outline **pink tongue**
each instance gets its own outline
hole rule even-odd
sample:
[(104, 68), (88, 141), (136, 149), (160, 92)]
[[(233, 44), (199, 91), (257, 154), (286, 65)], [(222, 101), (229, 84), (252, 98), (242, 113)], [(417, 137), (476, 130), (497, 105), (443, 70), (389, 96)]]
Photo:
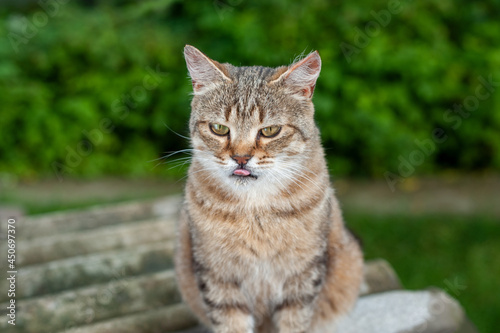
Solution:
[(250, 171), (249, 171), (245, 169), (236, 169), (233, 173), (234, 175), (243, 176), (249, 176), (251, 174)]

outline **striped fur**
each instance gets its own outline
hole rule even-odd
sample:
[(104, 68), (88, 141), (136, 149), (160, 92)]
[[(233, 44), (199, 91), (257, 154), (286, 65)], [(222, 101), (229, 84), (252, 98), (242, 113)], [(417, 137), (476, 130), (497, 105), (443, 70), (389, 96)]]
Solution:
[[(339, 205), (332, 190), (317, 127), (313, 120), (314, 109), (311, 99), (322, 62), (317, 52), (290, 66), (275, 69), (263, 67), (236, 67), (215, 62), (191, 46), (186, 46), (185, 54), (194, 89), (190, 127), (190, 133), (194, 151), (185, 191), (185, 199), (180, 220), (176, 264), (177, 279), (184, 299), (203, 323), (212, 328), (215, 333), (286, 332), (332, 332), (332, 323), (351, 309), (357, 297), (362, 275), (362, 254), (358, 244), (344, 226)], [(233, 156), (250, 156), (246, 166), (252, 176), (234, 176), (233, 171), (239, 167)], [(280, 125), (281, 130), (274, 138), (261, 136), (261, 128)], [(209, 128), (213, 123), (227, 126), (230, 130), (227, 136), (216, 135)]]

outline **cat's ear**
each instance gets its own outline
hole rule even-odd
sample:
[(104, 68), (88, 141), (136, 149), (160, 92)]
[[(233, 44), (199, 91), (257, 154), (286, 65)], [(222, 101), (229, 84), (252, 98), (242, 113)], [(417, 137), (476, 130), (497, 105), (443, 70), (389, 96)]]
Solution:
[(314, 91), (317, 79), (319, 76), (321, 68), (321, 60), (318, 51), (314, 51), (303, 59), (290, 65), (286, 71), (277, 79), (272, 82), (281, 81), (290, 88), (296, 97), (302, 98), (311, 99)]
[(226, 81), (231, 82), (227, 69), (221, 64), (211, 59), (196, 48), (187, 44), (184, 49), (184, 53), (187, 66), (192, 81), (193, 89), (195, 94), (201, 94), (218, 83)]

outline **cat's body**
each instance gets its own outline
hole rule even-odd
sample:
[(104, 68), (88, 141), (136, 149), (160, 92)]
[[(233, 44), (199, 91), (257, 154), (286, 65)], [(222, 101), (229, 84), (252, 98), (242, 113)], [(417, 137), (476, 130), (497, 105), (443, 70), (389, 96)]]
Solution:
[(185, 54), (194, 89), (190, 129), (194, 153), (187, 181), (184, 206), (181, 215), (176, 262), (178, 283), (184, 299), (200, 319), (217, 333), (286, 332), (332, 332), (332, 323), (351, 308), (357, 297), (362, 275), (362, 256), (359, 246), (344, 226), (338, 203), (331, 188), (318, 130), (313, 119), (314, 110), (311, 99), (321, 63), (317, 51), (292, 66), (275, 69), (260, 67), (237, 67), (212, 61), (195, 48), (186, 46)]

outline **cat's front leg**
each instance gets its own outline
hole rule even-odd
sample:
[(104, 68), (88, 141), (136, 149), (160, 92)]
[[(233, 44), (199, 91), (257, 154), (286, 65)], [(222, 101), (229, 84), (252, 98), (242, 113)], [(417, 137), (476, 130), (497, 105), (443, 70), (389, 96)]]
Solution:
[(280, 303), (275, 304), (273, 315), (273, 321), (279, 333), (303, 333), (310, 332), (310, 329), (314, 315), (320, 292), (326, 277), (326, 264), (328, 260), (328, 254), (325, 248), (320, 253), (312, 258), (304, 267), (303, 271), (288, 278), (283, 285), (283, 295)]
[(273, 320), (277, 328), (279, 333), (308, 333), (314, 313), (315, 297), (309, 295), (306, 299), (300, 300), (286, 300), (276, 308), (273, 316)]
[(252, 316), (247, 312), (239, 308), (225, 305), (221, 308), (217, 308), (213, 307), (208, 313), (208, 316), (212, 324), (212, 328), (214, 333), (254, 333), (254, 321)]
[(207, 316), (210, 321), (214, 333), (254, 333), (254, 319), (245, 298), (237, 281), (225, 281), (220, 277), (207, 270), (198, 271), (198, 286)]

